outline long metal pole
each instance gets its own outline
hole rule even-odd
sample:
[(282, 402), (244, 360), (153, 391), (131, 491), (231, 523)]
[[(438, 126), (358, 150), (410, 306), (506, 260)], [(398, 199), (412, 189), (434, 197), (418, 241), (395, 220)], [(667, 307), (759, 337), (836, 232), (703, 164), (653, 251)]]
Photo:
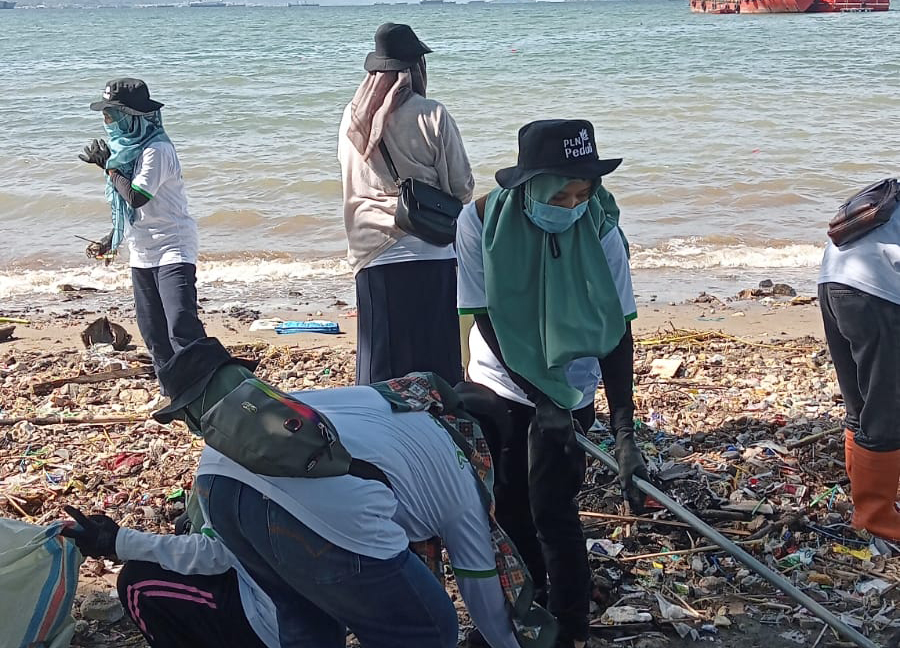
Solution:
[[(849, 626), (782, 576), (772, 570), (657, 488), (645, 480), (635, 477), (634, 483), (638, 489), (658, 501), (677, 517), (691, 526), (695, 530), (800, 604), (840, 634), (862, 648), (879, 648), (879, 646), (853, 628)], [(618, 474), (618, 467), (615, 459), (581, 434), (575, 434), (579, 445), (589, 454)]]

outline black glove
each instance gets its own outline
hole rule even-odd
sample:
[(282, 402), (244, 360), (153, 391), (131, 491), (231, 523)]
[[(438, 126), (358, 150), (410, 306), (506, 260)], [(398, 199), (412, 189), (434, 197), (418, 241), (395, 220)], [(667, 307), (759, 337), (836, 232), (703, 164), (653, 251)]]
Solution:
[(547, 396), (541, 395), (535, 404), (536, 411), (535, 416), (535, 425), (543, 436), (565, 447), (566, 454), (577, 450), (574, 422), (570, 411), (560, 407)]
[(649, 478), (644, 460), (635, 440), (633, 428), (623, 428), (617, 432), (616, 437), (614, 454), (619, 470), (619, 480), (623, 495), (634, 513), (641, 513), (644, 509), (644, 494), (634, 485), (632, 477), (637, 476), (649, 482)]
[(111, 251), (112, 233), (109, 233), (98, 242), (91, 242), (86, 248), (85, 252), (87, 257), (91, 259), (95, 259), (102, 258)]
[(90, 144), (84, 147), (84, 152), (78, 155), (79, 159), (87, 163), (96, 165), (105, 170), (107, 162), (111, 154), (110, 150), (105, 140), (94, 139)]
[(61, 530), (60, 535), (71, 538), (84, 556), (95, 558), (115, 557), (116, 545), (116, 539), (119, 528), (115, 521), (105, 515), (94, 515), (86, 516), (77, 509), (71, 506), (65, 506), (64, 510), (79, 524), (75, 526), (66, 526)]

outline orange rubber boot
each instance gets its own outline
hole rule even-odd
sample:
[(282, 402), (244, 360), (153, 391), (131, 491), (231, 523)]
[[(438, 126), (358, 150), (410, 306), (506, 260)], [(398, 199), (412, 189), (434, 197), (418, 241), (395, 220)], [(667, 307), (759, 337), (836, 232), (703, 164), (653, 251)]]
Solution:
[(845, 428), (844, 450), (845, 454), (845, 470), (849, 478), (851, 473), (852, 457), (852, 452), (854, 444), (854, 432), (848, 428)]
[(852, 452), (851, 494), (854, 506), (852, 525), (858, 529), (865, 529), (875, 535), (900, 542), (900, 514), (895, 507), (895, 501), (900, 475), (900, 450), (885, 452), (869, 451), (853, 443)]

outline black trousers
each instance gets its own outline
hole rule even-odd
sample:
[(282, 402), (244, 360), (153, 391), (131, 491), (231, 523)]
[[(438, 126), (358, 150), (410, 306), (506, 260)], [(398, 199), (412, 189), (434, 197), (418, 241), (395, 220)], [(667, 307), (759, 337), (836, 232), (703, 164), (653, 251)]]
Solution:
[(196, 269), (193, 264), (179, 263), (150, 268), (132, 268), (132, 279), (138, 328), (152, 358), (156, 371), (171, 358), (176, 351), (193, 341), (207, 336), (198, 316), (198, 307), (196, 288)]
[[(586, 463), (584, 452), (578, 451), (568, 455), (557, 441), (545, 439), (532, 425), (535, 411), (533, 407), (501, 398), (509, 410), (512, 421), (510, 438), (499, 439), (487, 425), (483, 428), (496, 465), (494, 489), (497, 521), (510, 536), (527, 566), (537, 589), (548, 595), (548, 609), (558, 619), (560, 626), (560, 639), (564, 641), (583, 641), (587, 639), (591, 576), (576, 498), (584, 479)], [(589, 429), (595, 419), (593, 403), (572, 413), (584, 430)]]
[(846, 408), (846, 427), (853, 431), (855, 443), (869, 451), (892, 451), (900, 449), (900, 305), (838, 283), (819, 284), (819, 299), (828, 347), (834, 363), (840, 388)]
[(356, 291), (358, 311), (358, 338), (356, 384), (365, 385), (403, 376), (411, 372), (434, 372), (452, 385), (462, 380), (462, 368), (459, 321), (456, 309), (456, 260), (402, 262), (363, 269), (356, 275)]
[(126, 612), (138, 627), (152, 648), (265, 648), (264, 644), (251, 628), (241, 604), (236, 572), (232, 569), (224, 574), (210, 576), (194, 575), (186, 576), (169, 571), (154, 563), (139, 561), (127, 561), (117, 580), (119, 598)]

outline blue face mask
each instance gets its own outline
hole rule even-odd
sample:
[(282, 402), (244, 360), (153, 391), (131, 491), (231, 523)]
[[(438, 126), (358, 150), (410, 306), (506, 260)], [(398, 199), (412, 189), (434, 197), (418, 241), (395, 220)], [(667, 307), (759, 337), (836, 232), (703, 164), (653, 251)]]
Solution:
[(110, 111), (114, 121), (111, 123), (104, 123), (104, 127), (110, 139), (118, 139), (128, 136), (133, 128), (133, 121), (130, 115), (125, 114), (120, 111)]
[(586, 212), (588, 207), (588, 201), (583, 202), (571, 208), (553, 205), (536, 201), (531, 201), (531, 210), (526, 208), (525, 212), (528, 218), (539, 228), (548, 233), (556, 234), (564, 232), (574, 225)]

